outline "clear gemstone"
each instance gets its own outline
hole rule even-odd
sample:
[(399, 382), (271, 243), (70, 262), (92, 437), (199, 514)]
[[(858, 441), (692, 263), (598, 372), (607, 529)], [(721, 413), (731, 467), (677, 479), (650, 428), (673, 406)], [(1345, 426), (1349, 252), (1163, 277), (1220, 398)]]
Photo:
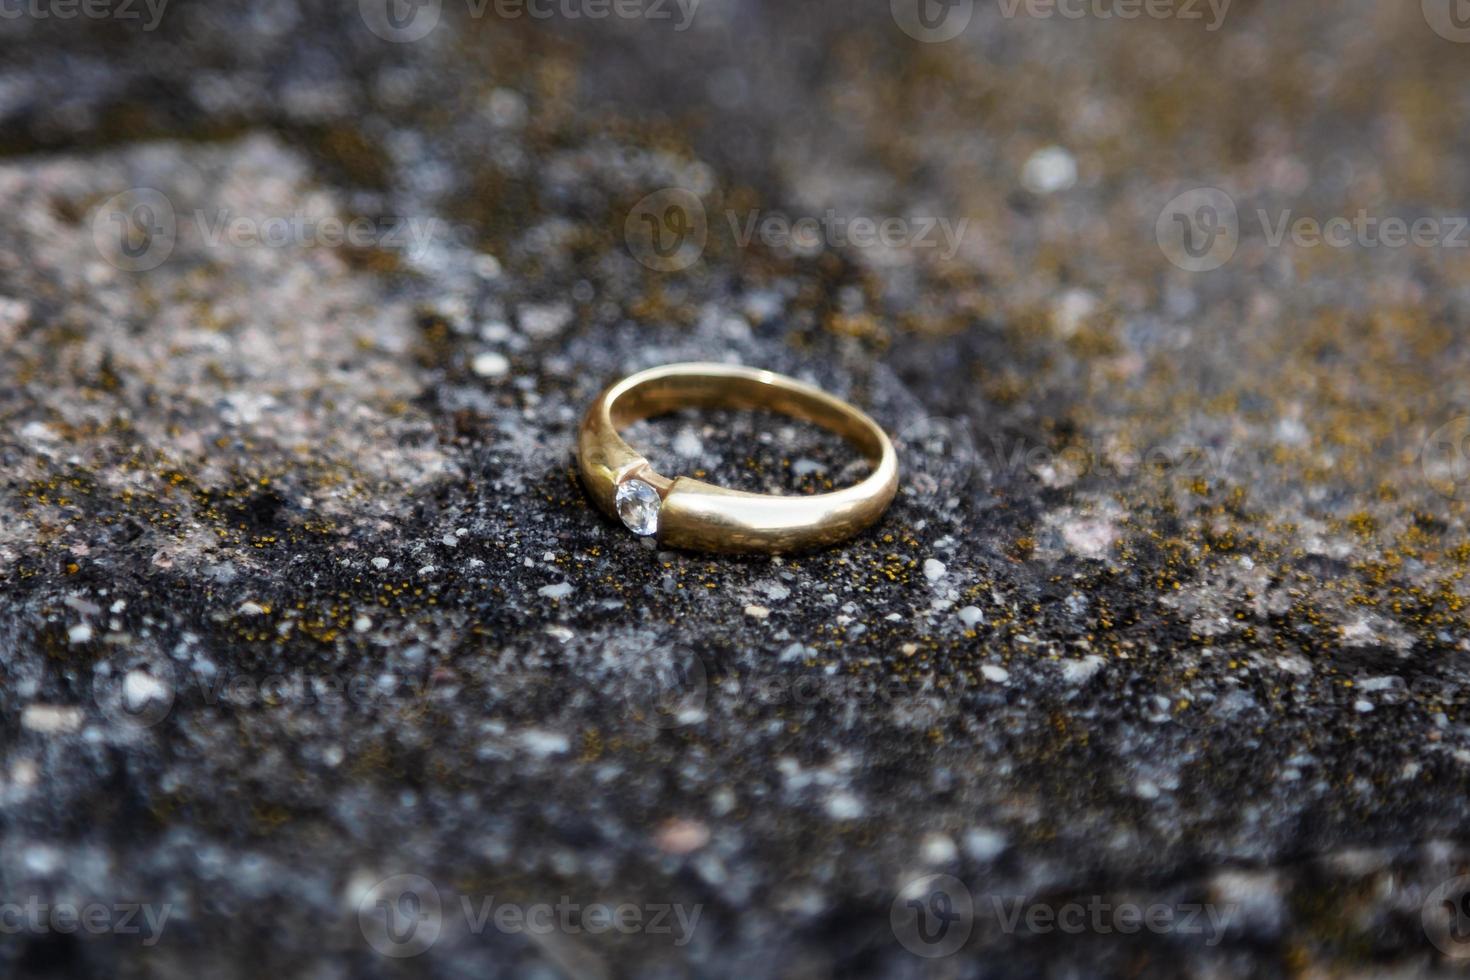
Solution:
[(661, 499), (653, 486), (641, 480), (631, 479), (619, 484), (615, 496), (615, 503), (619, 516), (627, 527), (637, 535), (650, 536), (657, 532)]

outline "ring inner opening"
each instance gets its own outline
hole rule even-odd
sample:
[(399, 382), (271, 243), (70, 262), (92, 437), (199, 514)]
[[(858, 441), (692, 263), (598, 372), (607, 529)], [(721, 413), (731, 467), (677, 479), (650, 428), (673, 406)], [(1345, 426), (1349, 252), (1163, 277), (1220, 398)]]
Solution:
[(858, 417), (837, 404), (775, 385), (742, 378), (710, 378), (673, 376), (646, 382), (621, 394), (610, 407), (613, 425), (620, 432), (636, 421), (669, 414), (682, 409), (712, 409), (759, 410), (813, 423), (845, 439), (870, 461), (876, 462), (882, 454), (882, 444), (876, 433)]

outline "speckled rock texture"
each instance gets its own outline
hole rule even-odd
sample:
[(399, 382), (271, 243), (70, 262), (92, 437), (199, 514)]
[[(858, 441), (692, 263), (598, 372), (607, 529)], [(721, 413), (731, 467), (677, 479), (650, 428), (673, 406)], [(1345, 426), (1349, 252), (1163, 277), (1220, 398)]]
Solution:
[[(599, 5), (441, 4), (383, 22), (383, 4), (177, 3), (150, 16), (0, 19), (0, 970), (17, 976), (892, 977), (1449, 975), (1470, 956), (1469, 882), (1470, 632), (1470, 453), (1468, 47), (1437, 2), (1164, 3), (1173, 16), (1116, 17), (1113, 4), (936, 4), (736, 2), (633, 4), (641, 16), (572, 16)], [(590, 508), (571, 460), (579, 414), (602, 386), (633, 369), (691, 358), (766, 366), (819, 384), (870, 411), (899, 441), (904, 488), (883, 522), (851, 543), (807, 556), (730, 559), (661, 551)], [(759, 413), (703, 413), (641, 422), (628, 436), (663, 468), (754, 490), (810, 494), (860, 478), (863, 465), (820, 429)], [(941, 950), (900, 921), (930, 874), (944, 880), (964, 942)], [(1110, 912), (1073, 931), (1013, 909), (1164, 908), (1174, 926), (1129, 929)], [(103, 906), (97, 931), (22, 914), (28, 906)], [(1354, 223), (1346, 244), (1313, 242), (1296, 221)], [(1423, 241), (1385, 245), (1389, 219), (1424, 225)], [(516, 924), (545, 906), (577, 908), (548, 930)], [(634, 909), (638, 919), (599, 929), (592, 905)]]

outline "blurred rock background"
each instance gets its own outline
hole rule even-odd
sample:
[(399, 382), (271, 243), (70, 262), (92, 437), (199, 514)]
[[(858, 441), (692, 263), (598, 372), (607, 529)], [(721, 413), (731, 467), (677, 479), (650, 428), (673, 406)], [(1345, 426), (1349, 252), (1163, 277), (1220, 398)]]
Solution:
[[(757, 2), (306, 4), (30, 0), (0, 14), (0, 901), (169, 907), (158, 937), (19, 927), (0, 944), (0, 963), (21, 976), (1220, 976), (1435, 975), (1470, 957), (1465, 912), (1470, 411), (1465, 337), (1470, 31), (1454, 1), (1297, 3)], [(589, 508), (570, 465), (577, 418), (600, 387), (631, 369), (691, 358), (743, 361), (808, 378), (867, 407), (901, 440), (906, 485), (885, 522), (850, 545), (806, 557), (728, 560), (652, 550)], [(664, 467), (754, 489), (815, 492), (857, 476), (842, 445), (801, 424), (719, 413), (651, 421), (633, 434)], [(504, 930), (465, 915), (493, 902), (699, 907), (691, 933)], [(1215, 909), (1224, 927), (1060, 930), (1006, 918), (1015, 903)], [(966, 908), (959, 950), (915, 938), (902, 911), (934, 873)]]

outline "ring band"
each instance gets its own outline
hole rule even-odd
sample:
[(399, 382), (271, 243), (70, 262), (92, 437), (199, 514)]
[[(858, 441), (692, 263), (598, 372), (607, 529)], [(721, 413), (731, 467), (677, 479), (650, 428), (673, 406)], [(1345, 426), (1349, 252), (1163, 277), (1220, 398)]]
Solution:
[[(682, 363), (638, 372), (608, 387), (593, 401), (580, 426), (578, 455), (582, 481), (599, 509), (641, 535), (655, 535), (660, 543), (675, 548), (724, 553), (787, 553), (841, 542), (873, 524), (885, 511), (897, 491), (898, 469), (896, 453), (889, 437), (868, 415), (811, 385), (768, 371), (714, 363)], [(684, 476), (671, 479), (655, 472), (650, 463), (619, 436), (618, 430), (632, 422), (687, 407), (771, 410), (820, 425), (853, 443), (873, 464), (873, 471), (860, 483), (834, 492), (805, 496), (777, 496), (731, 490)]]

